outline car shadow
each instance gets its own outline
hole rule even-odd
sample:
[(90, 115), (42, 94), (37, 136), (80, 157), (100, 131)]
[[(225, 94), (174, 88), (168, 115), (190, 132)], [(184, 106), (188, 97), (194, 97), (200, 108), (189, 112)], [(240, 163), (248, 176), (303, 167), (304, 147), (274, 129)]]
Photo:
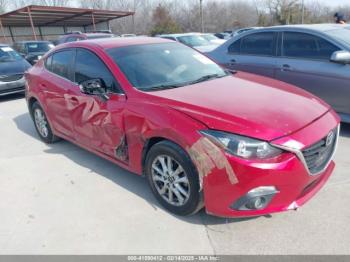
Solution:
[(25, 97), (24, 94), (25, 93), (15, 93), (17, 94), (12, 94), (1, 96), (0, 97), (0, 103), (2, 102), (6, 102), (11, 100), (22, 99)]
[(350, 123), (342, 123), (340, 129), (340, 136), (346, 137), (350, 137)]
[[(140, 197), (150, 204), (155, 210), (160, 209), (164, 210), (158, 203), (148, 186), (147, 181), (142, 177), (134, 174), (120, 167), (113, 163), (85, 150), (74, 144), (64, 140), (55, 143), (46, 145), (50, 148), (44, 150), (45, 153), (52, 154), (58, 154), (63, 155), (75, 162), (75, 163), (88, 169), (92, 172), (102, 176)], [(224, 224), (241, 222), (257, 218), (258, 217), (244, 218), (223, 218), (210, 215), (203, 210), (194, 215), (185, 217), (169, 214), (179, 219), (189, 223), (198, 224), (202, 224), (206, 226)], [(28, 113), (17, 116), (13, 119), (18, 129), (26, 134), (42, 143), (42, 142), (37, 134), (31, 118)], [(264, 216), (268, 218), (272, 216)]]

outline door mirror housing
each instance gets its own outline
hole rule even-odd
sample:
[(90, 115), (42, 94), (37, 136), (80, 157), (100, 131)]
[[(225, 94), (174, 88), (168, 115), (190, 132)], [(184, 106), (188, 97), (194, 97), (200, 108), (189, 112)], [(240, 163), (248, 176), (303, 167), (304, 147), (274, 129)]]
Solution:
[(103, 82), (103, 80), (99, 79), (88, 79), (90, 80), (86, 80), (80, 83), (79, 82), (80, 91), (85, 94), (94, 95), (99, 95), (103, 93), (106, 93), (106, 88)]
[(335, 51), (331, 56), (330, 61), (333, 62), (341, 64), (350, 64), (350, 52), (342, 50), (343, 51)]
[(85, 94), (92, 95), (97, 95), (104, 99), (104, 100), (108, 100), (109, 98), (109, 96), (107, 94), (107, 89), (105, 84), (103, 80), (98, 78), (96, 79), (92, 79), (86, 80), (84, 81), (79, 84), (80, 91)]

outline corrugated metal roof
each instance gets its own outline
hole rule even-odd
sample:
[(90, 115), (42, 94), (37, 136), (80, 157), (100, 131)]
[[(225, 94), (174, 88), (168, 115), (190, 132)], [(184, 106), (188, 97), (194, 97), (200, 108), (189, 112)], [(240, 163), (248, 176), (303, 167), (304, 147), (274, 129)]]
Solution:
[(0, 15), (1, 22), (3, 26), (30, 26), (30, 15), (32, 18), (34, 26), (86, 26), (119, 18), (129, 16), (134, 14), (134, 12), (126, 11), (122, 11), (90, 9), (80, 8), (60, 7), (46, 6), (31, 5), (6, 13)]

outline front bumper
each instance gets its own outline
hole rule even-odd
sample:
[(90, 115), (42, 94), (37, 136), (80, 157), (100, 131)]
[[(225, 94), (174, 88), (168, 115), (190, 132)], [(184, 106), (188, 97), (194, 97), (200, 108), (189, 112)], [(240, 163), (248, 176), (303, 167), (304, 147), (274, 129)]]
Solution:
[[(236, 176), (236, 184), (229, 180), (225, 170), (215, 169), (203, 179), (203, 184), (205, 203), (207, 213), (225, 217), (245, 217), (262, 215), (294, 209), (296, 209), (301, 206), (314, 196), (322, 187), (326, 182), (335, 168), (335, 164), (332, 160), (323, 171), (316, 175), (311, 175), (303, 163), (295, 153), (286, 151), (281, 155), (273, 159), (257, 162), (236, 157), (225, 153), (225, 155)], [(296, 150), (300, 150), (311, 145), (325, 137), (328, 133), (338, 125), (340, 119), (332, 110), (319, 119), (302, 129), (285, 137), (270, 142), (285, 147), (292, 147)], [(257, 210), (238, 210), (233, 207), (235, 203), (252, 190), (261, 187), (275, 187), (278, 191), (265, 208)]]
[(9, 82), (1, 82), (0, 80), (0, 96), (2, 96), (10, 94), (24, 92), (25, 90), (25, 78), (23, 77), (18, 80)]

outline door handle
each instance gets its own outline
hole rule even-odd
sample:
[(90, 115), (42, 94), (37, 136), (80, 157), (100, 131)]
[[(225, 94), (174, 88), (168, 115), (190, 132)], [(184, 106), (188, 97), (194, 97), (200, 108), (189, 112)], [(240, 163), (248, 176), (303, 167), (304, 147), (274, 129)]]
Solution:
[(283, 64), (281, 68), (280, 67), (281, 71), (292, 71), (292, 70), (291, 66), (287, 64)]
[(72, 103), (73, 104), (78, 104), (79, 102), (79, 100), (75, 97), (71, 97), (70, 100)]
[(237, 64), (237, 61), (235, 59), (231, 59), (229, 62), (229, 66), (233, 66)]

